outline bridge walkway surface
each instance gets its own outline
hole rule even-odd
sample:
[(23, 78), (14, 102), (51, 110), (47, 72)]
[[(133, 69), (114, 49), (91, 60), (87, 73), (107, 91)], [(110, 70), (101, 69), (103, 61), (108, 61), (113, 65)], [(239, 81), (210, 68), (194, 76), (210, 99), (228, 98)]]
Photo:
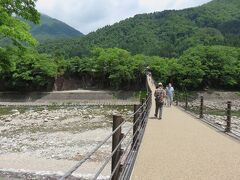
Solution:
[[(240, 143), (236, 140), (193, 117), (175, 106), (169, 107), (164, 107), (163, 112), (163, 118), (160, 120), (154, 117), (155, 103), (154, 97), (152, 97), (152, 102), (153, 100), (148, 122), (141, 146), (138, 154), (131, 178), (133, 180), (215, 180), (240, 180)], [(149, 76), (148, 78), (148, 82), (153, 93), (155, 89), (153, 82)]]

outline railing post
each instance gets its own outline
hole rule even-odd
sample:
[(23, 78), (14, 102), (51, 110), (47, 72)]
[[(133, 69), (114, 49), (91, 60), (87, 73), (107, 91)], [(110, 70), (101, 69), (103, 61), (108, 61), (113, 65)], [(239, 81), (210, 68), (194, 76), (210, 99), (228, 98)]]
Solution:
[(225, 132), (230, 132), (231, 128), (231, 101), (228, 101), (227, 104), (227, 123), (226, 127)]
[[(134, 147), (134, 143), (136, 145), (136, 143), (135, 143), (137, 139), (138, 133), (136, 133), (137, 130), (138, 130), (139, 124), (139, 120), (135, 125), (135, 123), (138, 119), (139, 115), (139, 111), (138, 111), (140, 107), (140, 105), (134, 105), (134, 114), (133, 125), (134, 123), (133, 130), (133, 137), (132, 148), (136, 149), (134, 148), (137, 146)], [(136, 134), (135, 136), (135, 132)]]
[(199, 97), (201, 98), (200, 101), (200, 113), (199, 117), (202, 118), (203, 118), (203, 100), (204, 102), (203, 96)]
[(185, 97), (185, 108), (187, 111), (188, 105), (188, 96), (186, 92)]
[(147, 95), (149, 91), (148, 86), (148, 74), (145, 79), (145, 86), (147, 87), (145, 87), (147, 90)]
[(147, 95), (145, 99), (145, 103), (146, 103), (144, 107), (144, 111), (147, 111), (147, 107), (148, 95)]
[[(121, 127), (113, 134), (112, 139), (112, 152), (113, 152), (115, 148), (116, 148), (123, 137), (123, 134), (121, 132)], [(121, 146), (119, 146), (117, 151), (113, 154), (112, 159), (112, 164), (111, 171), (113, 174), (114, 169), (116, 168), (117, 164), (120, 159), (121, 155)], [(112, 130), (115, 131), (115, 129), (119, 127), (119, 125), (121, 125), (123, 121), (123, 118), (120, 116), (115, 116), (114, 114), (113, 119), (113, 126)], [(119, 176), (120, 170), (120, 166), (118, 166), (117, 169), (112, 177), (112, 179), (110, 180), (117, 180)]]
[(145, 106), (147, 105), (144, 105), (145, 99), (146, 98), (142, 98), (141, 103), (142, 108), (141, 109), (141, 118), (140, 123), (141, 127), (143, 124), (143, 120), (145, 112), (144, 113), (145, 109)]
[(142, 98), (141, 101), (141, 105), (143, 105), (145, 100), (145, 98)]
[(175, 93), (176, 101), (176, 106), (178, 106), (178, 102), (179, 98), (178, 96), (180, 95), (176, 94)]
[(151, 98), (151, 93), (149, 93), (146, 100), (146, 109), (148, 112), (151, 106), (151, 100), (152, 96)]

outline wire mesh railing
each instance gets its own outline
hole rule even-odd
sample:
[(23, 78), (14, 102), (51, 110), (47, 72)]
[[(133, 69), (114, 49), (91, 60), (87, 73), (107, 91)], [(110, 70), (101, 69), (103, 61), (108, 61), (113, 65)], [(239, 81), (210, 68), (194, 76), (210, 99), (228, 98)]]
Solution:
[(192, 113), (197, 116), (201, 119), (228, 133), (231, 133), (238, 138), (240, 138), (240, 104), (234, 101), (229, 101), (218, 99), (213, 100), (208, 98), (204, 96), (200, 96), (196, 93), (185, 93), (177, 92), (175, 95), (175, 103), (187, 111)]
[[(147, 121), (147, 119), (151, 105), (152, 101), (152, 93), (150, 87), (146, 81), (147, 94), (146, 98), (141, 100), (141, 105), (134, 105), (134, 113), (133, 113), (124, 119), (120, 116), (113, 116), (113, 129), (111, 133), (104, 139), (93, 149), (81, 160), (61, 177), (60, 180), (64, 180), (69, 178), (76, 171), (88, 160), (103, 146), (112, 138), (112, 151), (104, 160), (101, 165), (90, 179), (96, 180), (100, 177), (102, 177), (101, 174), (109, 163), (111, 162), (111, 172), (109, 176), (103, 179), (110, 179), (112, 180), (129, 178), (135, 161), (136, 157), (144, 132)], [(133, 123), (130, 128), (128, 128), (123, 135), (122, 128), (125, 123), (129, 121), (133, 119)]]

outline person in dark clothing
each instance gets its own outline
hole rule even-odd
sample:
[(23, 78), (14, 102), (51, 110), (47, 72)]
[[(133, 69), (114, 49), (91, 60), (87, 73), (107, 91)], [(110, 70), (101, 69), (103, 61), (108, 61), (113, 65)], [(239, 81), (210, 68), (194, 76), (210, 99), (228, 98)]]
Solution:
[(162, 119), (162, 112), (164, 101), (164, 99), (166, 95), (165, 89), (164, 91), (162, 83), (159, 83), (156, 89), (154, 94), (155, 98), (156, 106), (155, 113), (155, 117), (158, 117), (158, 112), (159, 114), (159, 119)]

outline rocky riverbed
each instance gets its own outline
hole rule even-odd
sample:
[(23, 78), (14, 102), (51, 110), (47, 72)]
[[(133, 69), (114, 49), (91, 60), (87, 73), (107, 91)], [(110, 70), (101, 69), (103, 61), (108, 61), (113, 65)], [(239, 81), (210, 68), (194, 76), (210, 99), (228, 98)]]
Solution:
[[(66, 107), (68, 106), (50, 107), (45, 106), (41, 107), (1, 107), (0, 124), (0, 157), (14, 156), (53, 160), (57, 160), (78, 161), (82, 159), (86, 153), (90, 152), (95, 146), (111, 133), (112, 129), (112, 115), (116, 115), (120, 114), (126, 118), (133, 113), (131, 106), (76, 106)], [(89, 163), (102, 163), (111, 152), (111, 139), (101, 147), (97, 153), (92, 156)], [(123, 127), (124, 132), (131, 128), (132, 122), (128, 121)], [(128, 142), (129, 138), (128, 136), (125, 144)], [(0, 169), (2, 169), (1, 163), (0, 159)]]
[[(197, 115), (199, 114), (200, 100), (200, 96), (204, 96), (204, 107), (203, 111), (204, 115), (204, 119), (224, 129), (225, 129), (226, 125), (226, 116), (227, 102), (231, 100), (231, 115), (232, 113), (231, 124), (232, 132), (237, 135), (240, 136), (240, 97), (239, 92), (221, 92), (215, 91), (217, 92), (203, 92), (197, 93), (194, 98), (191, 98), (188, 103), (188, 110), (189, 110)], [(185, 107), (185, 102), (179, 102), (179, 106)]]
[[(204, 100), (204, 108), (215, 110), (225, 110), (227, 107), (227, 101), (221, 100)], [(232, 108), (231, 106), (232, 111), (239, 111), (240, 113), (240, 100), (232, 100), (231, 102), (232, 104)], [(200, 100), (199, 98), (194, 100), (188, 103), (190, 107), (199, 107), (200, 105)], [(181, 106), (185, 106), (185, 102), (181, 102), (180, 104)]]

